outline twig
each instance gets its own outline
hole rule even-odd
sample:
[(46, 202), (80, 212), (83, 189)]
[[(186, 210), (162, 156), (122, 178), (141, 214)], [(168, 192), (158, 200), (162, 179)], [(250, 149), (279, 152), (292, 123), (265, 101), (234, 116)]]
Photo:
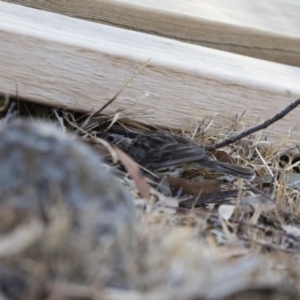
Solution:
[(125, 88), (134, 78), (135, 77), (145, 68), (151, 59), (150, 57), (135, 73), (134, 75), (125, 82), (124, 83), (118, 92), (104, 105), (98, 110), (94, 113), (93, 114), (93, 115), (98, 114), (100, 113), (114, 101)]
[(241, 133), (234, 136), (218, 143), (212, 146), (206, 147), (206, 150), (210, 151), (218, 149), (225, 146), (233, 143), (241, 139), (246, 136), (251, 134), (255, 132), (266, 128), (272, 124), (286, 116), (286, 115), (300, 104), (300, 98), (299, 98), (286, 107), (286, 108), (277, 114), (273, 117), (260, 124), (243, 131)]
[[(265, 160), (261, 154), (260, 153), (258, 149), (257, 148), (256, 146), (255, 150), (258, 155), (263, 163), (263, 164), (266, 168), (272, 177), (273, 178), (275, 178), (274, 174), (270, 168), (267, 164)], [(277, 181), (276, 182), (277, 184)]]
[(240, 118), (237, 113), (236, 118), (234, 126), (232, 130), (235, 131), (238, 123), (239, 123), (239, 122), (243, 117), (246, 112), (246, 110), (244, 110), (240, 116)]
[(142, 70), (146, 67), (151, 59), (150, 57), (135, 73), (133, 76), (132, 76), (127, 80), (124, 83), (117, 93), (106, 103), (99, 109), (91, 113), (81, 126), (81, 127), (85, 127), (89, 121), (92, 117), (99, 114), (113, 102), (116, 100), (116, 99), (126, 87)]

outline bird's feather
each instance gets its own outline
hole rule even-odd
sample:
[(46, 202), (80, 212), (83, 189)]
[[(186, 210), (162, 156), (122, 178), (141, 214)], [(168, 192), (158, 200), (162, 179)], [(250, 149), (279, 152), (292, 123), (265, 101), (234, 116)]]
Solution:
[(156, 131), (141, 131), (134, 129), (131, 131), (125, 129), (121, 127), (112, 127), (109, 131), (104, 134), (103, 138), (113, 139), (113, 143), (117, 145), (131, 156), (137, 163), (146, 168), (151, 170), (155, 170), (183, 164), (193, 164), (194, 166), (211, 169), (235, 176), (250, 179), (254, 178), (254, 172), (250, 169), (239, 166), (213, 160), (210, 153), (203, 146), (188, 138), (182, 136)]

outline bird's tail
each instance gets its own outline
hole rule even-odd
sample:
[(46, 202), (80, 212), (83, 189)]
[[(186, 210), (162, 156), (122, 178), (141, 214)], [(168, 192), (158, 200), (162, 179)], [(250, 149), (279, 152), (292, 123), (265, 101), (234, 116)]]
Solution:
[(205, 167), (206, 167), (215, 171), (223, 172), (223, 173), (250, 180), (255, 178), (255, 174), (254, 171), (248, 168), (243, 167), (236, 165), (231, 164), (218, 161), (209, 161)]

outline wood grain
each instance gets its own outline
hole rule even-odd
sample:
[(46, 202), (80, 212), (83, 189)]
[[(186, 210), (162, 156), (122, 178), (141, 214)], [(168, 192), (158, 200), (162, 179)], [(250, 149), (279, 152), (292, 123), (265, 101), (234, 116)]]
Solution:
[[(99, 108), (115, 94), (126, 80), (144, 63), (151, 57), (149, 65), (134, 79), (107, 111), (112, 111), (121, 107), (127, 109), (125, 113), (138, 119), (173, 127), (187, 129), (193, 117), (198, 117), (199, 123), (204, 116), (212, 116), (216, 113), (223, 115), (232, 115), (247, 110), (245, 120), (252, 120), (253, 124), (259, 116), (261, 120), (272, 116), (300, 95), (300, 72), (299, 68), (264, 61), (145, 34), (71, 18), (15, 5), (0, 1), (0, 91), (56, 106), (61, 106), (87, 111)], [(300, 137), (298, 109), (276, 124), (272, 133), (277, 141), (289, 134), (296, 139)]]
[(95, 22), (104, 23), (171, 38), (195, 44), (231, 52), (286, 64), (300, 66), (300, 2), (296, 0), (270, 0), (266, 1), (256, 0), (172, 0), (85, 0), (50, 0), (6, 0), (9, 2), (58, 13)]

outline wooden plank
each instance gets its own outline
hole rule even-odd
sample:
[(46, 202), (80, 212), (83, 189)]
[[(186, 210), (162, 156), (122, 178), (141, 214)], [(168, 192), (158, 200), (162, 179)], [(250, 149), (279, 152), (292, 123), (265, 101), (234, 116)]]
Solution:
[(188, 0), (142, 0), (63, 0), (54, 0), (50, 1), (38, 0), (7, 0), (7, 1), (74, 17), (112, 25), (120, 26), (131, 29), (178, 39), (187, 42), (249, 56), (292, 65), (300, 66), (300, 2), (296, 0), (270, 0), (266, 1), (256, 0)]
[[(0, 91), (27, 98), (39, 102), (87, 111), (101, 107), (141, 65), (151, 58), (149, 65), (128, 86), (108, 111), (124, 106), (136, 118), (142, 118), (153, 123), (186, 129), (189, 125), (192, 117), (197, 115), (200, 119), (204, 116), (211, 116), (215, 114), (240, 113), (247, 109), (247, 117), (255, 122), (259, 116), (264, 120), (300, 96), (300, 68), (268, 62), (149, 35), (71, 18), (7, 3), (0, 1)], [(272, 132), (278, 140), (287, 135), (291, 129), (291, 136), (298, 139), (299, 135), (299, 108), (277, 124)]]

